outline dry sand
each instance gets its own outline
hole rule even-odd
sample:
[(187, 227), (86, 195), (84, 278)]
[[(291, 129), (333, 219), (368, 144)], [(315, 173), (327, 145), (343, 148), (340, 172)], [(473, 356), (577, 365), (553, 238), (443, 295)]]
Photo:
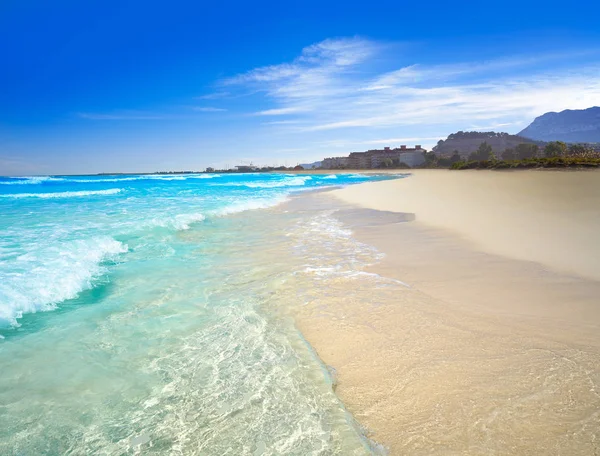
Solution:
[(350, 187), (335, 193), (337, 197), (352, 204), (379, 210), (415, 213), (417, 221), (432, 226), (450, 230), (475, 243), (482, 250), (527, 261), (536, 261), (550, 267), (600, 280), (600, 171), (556, 171), (542, 170), (498, 172), (494, 171), (473, 171), (415, 170), (410, 179)]
[[(337, 205), (336, 218), (352, 229), (354, 237), (386, 254), (385, 258), (365, 271), (407, 283), (408, 287), (395, 283), (353, 289), (351, 282), (332, 281), (319, 299), (304, 306), (296, 312), (297, 325), (325, 363), (337, 368), (339, 396), (360, 423), (372, 432), (372, 438), (386, 446), (392, 455), (469, 454), (600, 455), (600, 204), (600, 172), (464, 172), (424, 171), (402, 180), (364, 184), (318, 195), (305, 196), (322, 205)], [(414, 213), (416, 220), (408, 222), (400, 213)]]

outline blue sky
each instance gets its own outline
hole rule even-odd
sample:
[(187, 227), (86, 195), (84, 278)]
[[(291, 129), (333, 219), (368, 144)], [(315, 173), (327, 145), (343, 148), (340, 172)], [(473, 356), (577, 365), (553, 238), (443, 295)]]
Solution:
[(376, 147), (421, 144), (428, 147), (456, 130), (492, 130), (516, 133), (542, 113), (600, 105), (600, 6), (591, 1), (551, 2), (373, 2), (248, 2), (56, 1), (1, 0), (0, 4), (0, 174), (87, 173), (195, 169), (244, 163), (289, 165)]

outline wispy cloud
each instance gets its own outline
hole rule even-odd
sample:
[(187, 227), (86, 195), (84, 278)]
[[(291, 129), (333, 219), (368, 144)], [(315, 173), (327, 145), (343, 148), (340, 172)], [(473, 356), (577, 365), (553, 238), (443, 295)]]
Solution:
[(287, 116), (287, 123), (277, 123), (290, 131), (321, 132), (341, 129), (360, 128), (364, 129), (397, 128), (426, 125), (476, 129), (477, 125), (498, 128), (512, 127), (520, 129), (536, 116), (548, 111), (588, 107), (600, 104), (600, 61), (597, 53), (528, 55), (477, 62), (460, 62), (449, 64), (427, 65), (416, 62), (386, 72), (374, 72), (374, 62), (393, 61), (397, 56), (385, 55), (385, 47), (379, 43), (359, 38), (327, 40), (307, 47), (291, 62), (257, 68), (222, 81), (222, 85), (262, 92), (271, 106), (254, 114), (265, 116)]
[(292, 114), (300, 112), (303, 110), (299, 107), (288, 107), (286, 108), (281, 108), (271, 109), (260, 111), (255, 113), (256, 115), (267, 116), (276, 116)]
[(194, 111), (201, 112), (224, 112), (228, 110), (224, 108), (211, 107), (209, 105), (208, 107), (197, 106), (192, 108)]
[(230, 95), (229, 92), (225, 91), (217, 91), (219, 92), (215, 92), (195, 97), (195, 99), (202, 100), (207, 100), (220, 99), (228, 97)]
[(427, 136), (425, 137), (403, 137), (377, 138), (361, 140), (337, 139), (330, 140), (318, 143), (319, 148), (330, 148), (345, 149), (349, 150), (353, 148), (367, 149), (371, 147), (389, 146), (396, 147), (400, 145), (415, 144), (426, 144), (432, 142), (436, 142), (440, 139), (440, 136)]
[(327, 40), (304, 48), (300, 56), (290, 63), (286, 63), (257, 68), (246, 73), (221, 81), (225, 85), (237, 85), (264, 92), (281, 105), (273, 109), (300, 112), (311, 111), (315, 100), (328, 98), (332, 96), (345, 94), (347, 90), (343, 83), (354, 72), (355, 68), (377, 52), (379, 46), (375, 43), (359, 38)]
[(294, 119), (291, 119), (287, 120), (280, 120), (264, 122), (261, 124), (266, 125), (299, 125), (305, 122), (301, 121), (303, 120)]
[(246, 73), (223, 80), (224, 85), (233, 85), (243, 83), (269, 83), (273, 82), (302, 83), (324, 81), (326, 76), (331, 76), (364, 61), (375, 53), (378, 47), (376, 43), (359, 38), (344, 38), (342, 39), (329, 39), (307, 47), (303, 49), (301, 55), (292, 62), (256, 68)]

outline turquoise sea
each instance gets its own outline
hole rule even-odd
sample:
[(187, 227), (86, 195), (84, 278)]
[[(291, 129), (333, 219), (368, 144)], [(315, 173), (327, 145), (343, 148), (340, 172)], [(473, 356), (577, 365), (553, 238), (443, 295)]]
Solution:
[[(193, 174), (177, 175), (64, 176), (0, 178), (0, 455), (74, 454), (331, 455), (369, 454), (376, 450), (333, 393), (332, 377), (294, 326), (284, 309), (302, 302), (281, 302), (277, 290), (302, 270), (309, 270), (327, 247), (335, 253), (331, 233), (341, 233), (340, 245), (355, 251), (342, 228), (324, 214), (310, 220), (275, 209), (289, 197), (304, 191), (392, 178), (383, 175)], [(346, 261), (359, 261), (353, 255)]]

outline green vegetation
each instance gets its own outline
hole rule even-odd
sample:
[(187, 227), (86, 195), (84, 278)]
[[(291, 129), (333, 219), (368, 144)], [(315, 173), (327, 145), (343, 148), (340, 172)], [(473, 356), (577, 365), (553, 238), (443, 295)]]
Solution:
[(511, 160), (507, 161), (503, 160), (463, 161), (457, 162), (452, 165), (450, 169), (456, 170), (473, 169), (514, 169), (537, 168), (596, 168), (600, 167), (600, 157), (591, 157), (571, 156), (557, 157), (554, 156), (550, 157), (535, 157), (518, 160)]
[(527, 143), (523, 143), (516, 146), (515, 151), (515, 159), (523, 160), (536, 157), (539, 153), (539, 149), (538, 145), (534, 144)]
[[(543, 143), (516, 135), (511, 135), (504, 132), (492, 132), (461, 131), (451, 134), (444, 140), (440, 140), (432, 150), (437, 154), (448, 158), (457, 148), (463, 158), (466, 159), (468, 154), (472, 153), (471, 160), (481, 160), (488, 159), (489, 151), (489, 147), (479, 149), (480, 145), (484, 142), (493, 149), (492, 151), (499, 159), (501, 153), (508, 148), (515, 150), (515, 154), (520, 153), (523, 159), (527, 156), (533, 156), (537, 147), (543, 145)], [(520, 150), (516, 152), (516, 147), (523, 143)], [(525, 146), (529, 145), (530, 149)]]
[(516, 159), (517, 157), (517, 155), (515, 149), (509, 148), (507, 148), (502, 154), (501, 156), (502, 160), (507, 161), (511, 161)]
[(492, 148), (488, 143), (484, 141), (480, 145), (477, 151), (474, 152), (469, 155), (469, 161), (486, 161), (495, 160), (496, 158)]
[[(530, 141), (526, 138), (523, 138), (516, 135), (511, 135), (507, 133), (503, 132), (493, 132), (495, 131), (485, 132), (472, 131), (468, 132), (461, 131), (451, 134), (446, 139), (479, 139), (504, 138), (521, 138), (525, 141)], [(442, 140), (438, 144), (443, 142)]]
[(566, 155), (568, 151), (568, 147), (567, 144), (561, 141), (553, 141), (555, 142), (550, 142), (546, 145), (544, 149), (544, 153), (545, 157), (561, 157)]
[(397, 158), (390, 158), (388, 157), (383, 159), (381, 163), (379, 164), (378, 168), (383, 169), (410, 169), (410, 167), (406, 163), (402, 162)]
[[(498, 159), (491, 146), (485, 141), (480, 144), (477, 150), (469, 155), (467, 160), (461, 159), (458, 151), (454, 152), (452, 156), (453, 161), (450, 165), (450, 169), (458, 170), (467, 169), (511, 169), (534, 168), (600, 168), (600, 150), (593, 145), (585, 144), (573, 144), (569, 145), (560, 141), (549, 142), (541, 149), (537, 144), (527, 143), (518, 144), (515, 148), (507, 148), (499, 155), (502, 159)], [(439, 167), (445, 167), (442, 159), (438, 159), (436, 163)]]
[(439, 157), (433, 152), (425, 152), (424, 155), (425, 159), (425, 163), (418, 168), (449, 168), (452, 164), (461, 160), (460, 156), (458, 151), (454, 151), (453, 155), (450, 157)]

